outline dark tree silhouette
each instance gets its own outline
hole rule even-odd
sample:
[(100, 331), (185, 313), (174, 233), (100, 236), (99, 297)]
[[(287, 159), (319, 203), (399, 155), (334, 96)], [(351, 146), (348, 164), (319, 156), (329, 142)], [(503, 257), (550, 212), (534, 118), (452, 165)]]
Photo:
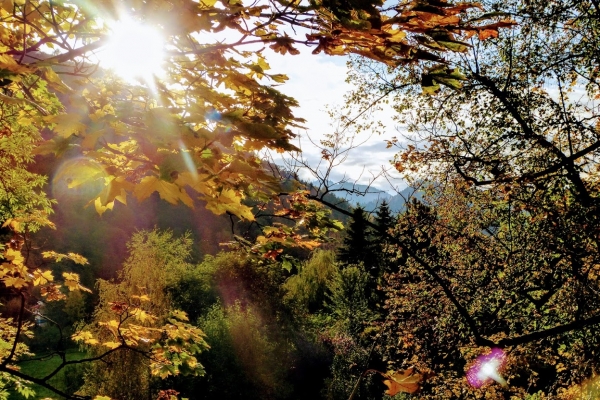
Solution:
[(338, 260), (344, 264), (358, 264), (363, 263), (367, 270), (374, 266), (374, 257), (372, 239), (371, 241), (372, 230), (369, 226), (369, 221), (364, 209), (359, 206), (353, 210), (351, 220), (346, 232), (346, 236), (343, 241), (343, 244), (338, 253)]

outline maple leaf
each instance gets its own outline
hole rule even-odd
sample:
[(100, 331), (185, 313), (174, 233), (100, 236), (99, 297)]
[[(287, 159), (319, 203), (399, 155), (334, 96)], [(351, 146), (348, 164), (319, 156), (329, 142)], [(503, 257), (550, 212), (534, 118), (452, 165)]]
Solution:
[(132, 299), (136, 299), (142, 302), (146, 302), (150, 301), (150, 298), (146, 295), (132, 295), (131, 297)]
[(110, 307), (111, 311), (117, 314), (121, 314), (127, 310), (128, 308), (128, 304), (124, 302), (120, 302), (116, 301), (114, 302), (109, 302)]
[(189, 321), (189, 319), (184, 311), (178, 310), (175, 310), (171, 311), (171, 316), (181, 321)]
[(37, 286), (45, 284), (50, 281), (53, 281), (53, 276), (51, 271), (43, 271), (39, 269), (36, 269), (33, 273), (34, 279), (33, 284), (34, 282), (34, 286)]
[(216, 198), (209, 199), (207, 203), (206, 208), (218, 215), (228, 212), (242, 218), (251, 221), (255, 219), (251, 208), (241, 203), (243, 197), (235, 190), (226, 188), (221, 191)]
[(88, 264), (88, 262), (86, 258), (76, 253), (70, 252), (67, 255), (67, 257), (77, 264), (84, 265)]
[(73, 273), (63, 272), (64, 284), (69, 290), (70, 291), (81, 290), (86, 291), (91, 293), (91, 290), (88, 289), (81, 285), (80, 286), (79, 275), (75, 273)]
[(26, 286), (27, 286), (27, 281), (24, 279), (20, 277), (14, 277), (10, 276), (2, 279), (2, 280), (7, 287), (12, 287), (16, 289), (20, 289)]
[(60, 290), (58, 285), (54, 284), (50, 284), (52, 285), (42, 286), (41, 289), (41, 294), (49, 301), (55, 301), (65, 299), (66, 297)]
[(401, 392), (412, 394), (417, 392), (420, 388), (420, 383), (423, 379), (422, 375), (414, 372), (414, 367), (403, 371), (390, 372), (386, 374), (380, 373), (387, 379), (382, 382), (388, 387), (386, 394), (393, 396)]
[(67, 138), (73, 134), (77, 134), (84, 133), (86, 129), (86, 125), (81, 122), (81, 116), (77, 114), (60, 114), (56, 115), (51, 115), (44, 117), (44, 121), (54, 124), (53, 130), (62, 137)]
[(162, 180), (154, 176), (148, 176), (143, 178), (141, 182), (135, 187), (134, 192), (138, 200), (142, 201), (150, 196), (154, 191), (158, 192), (161, 198), (172, 204), (177, 204), (179, 200), (193, 209), (193, 201), (185, 191), (176, 184)]
[(4, 258), (12, 262), (12, 264), (18, 265), (22, 265), (24, 261), (24, 258), (21, 252), (21, 251), (15, 249), (9, 248), (5, 253)]
[(81, 331), (71, 336), (73, 337), (70, 337), (76, 342), (82, 342), (86, 344), (93, 345), (97, 344), (100, 342), (98, 340), (94, 338), (92, 333), (88, 331)]
[(145, 311), (141, 309), (137, 308), (131, 310), (131, 314), (135, 316), (135, 318), (141, 322), (152, 321), (156, 319), (157, 318), (149, 314)]

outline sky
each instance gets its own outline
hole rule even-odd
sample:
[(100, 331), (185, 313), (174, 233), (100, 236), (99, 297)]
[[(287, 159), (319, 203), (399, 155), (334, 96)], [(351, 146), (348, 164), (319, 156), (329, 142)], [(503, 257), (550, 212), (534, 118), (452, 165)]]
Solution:
[[(265, 55), (271, 67), (271, 73), (283, 73), (290, 77), (288, 81), (278, 89), (285, 94), (294, 97), (301, 106), (294, 112), (298, 116), (306, 119), (305, 130), (297, 130), (304, 157), (313, 165), (317, 165), (320, 157), (320, 151), (314, 147), (308, 139), (309, 135), (313, 142), (318, 142), (324, 134), (333, 132), (336, 121), (332, 121), (326, 111), (327, 107), (333, 108), (342, 106), (344, 102), (344, 94), (353, 89), (352, 85), (345, 82), (347, 74), (347, 57), (321, 54), (315, 55), (311, 54), (312, 49), (299, 47), (301, 54), (294, 56), (288, 54), (284, 56), (270, 51)], [(399, 135), (392, 118), (393, 111), (386, 109), (377, 116), (384, 122), (386, 129), (384, 134), (369, 136), (367, 132), (359, 134), (355, 143), (364, 143), (350, 152), (346, 161), (334, 171), (332, 178), (337, 181), (345, 176), (350, 183), (356, 181), (361, 184), (368, 184), (381, 170), (383, 166), (388, 168), (396, 150), (386, 148), (385, 140)], [(400, 190), (406, 186), (398, 176), (391, 183), (380, 177), (373, 186), (392, 192), (393, 186)], [(301, 173), (301, 178), (310, 179), (309, 175)]]

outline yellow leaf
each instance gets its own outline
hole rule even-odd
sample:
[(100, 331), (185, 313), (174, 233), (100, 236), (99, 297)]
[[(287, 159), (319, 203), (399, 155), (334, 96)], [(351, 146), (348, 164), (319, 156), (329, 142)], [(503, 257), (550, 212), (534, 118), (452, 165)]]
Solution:
[(53, 69), (48, 67), (43, 70), (43, 76), (48, 82), (50, 87), (61, 93), (66, 93), (70, 88), (66, 85), (64, 83), (58, 75)]
[(88, 340), (93, 339), (93, 335), (91, 332), (87, 331), (81, 331), (77, 333), (73, 335), (72, 334), (72, 339), (77, 342), (82, 341), (84, 342)]
[(105, 189), (99, 194), (98, 199), (100, 200), (102, 205), (107, 205), (115, 200), (117, 200), (123, 204), (127, 205), (126, 198), (126, 193), (133, 190), (134, 186), (131, 182), (128, 181), (122, 176), (110, 179), (111, 177), (107, 178), (108, 183)]
[(385, 39), (389, 40), (388, 41), (396, 43), (401, 43), (406, 37), (406, 33), (405, 31), (392, 29), (386, 32), (387, 33), (391, 35)]
[(151, 320), (155, 318), (144, 311), (138, 308), (135, 309), (134, 308), (131, 312), (135, 317), (135, 318), (141, 322), (145, 322), (147, 320)]
[(16, 232), (20, 232), (20, 223), (14, 219), (10, 218), (6, 220), (2, 226), (3, 228), (9, 226), (10, 226), (10, 228)]
[(177, 204), (179, 200), (188, 206), (193, 208), (193, 201), (185, 191), (177, 185), (160, 179), (154, 176), (148, 176), (143, 178), (141, 182), (134, 188), (134, 193), (138, 200), (141, 201), (149, 197), (153, 192), (157, 191), (162, 199), (167, 201), (173, 204)]
[(149, 197), (152, 193), (156, 191), (156, 186), (158, 178), (154, 176), (148, 176), (143, 178), (139, 184), (137, 184), (134, 190), (134, 193), (138, 200), (140, 201), (144, 200)]
[(112, 329), (117, 329), (119, 326), (119, 322), (115, 320), (111, 320), (102, 324)]
[(114, 206), (114, 201), (112, 201), (106, 204), (107, 205), (102, 205), (101, 198), (99, 197), (94, 200), (94, 202), (95, 208), (97, 213), (101, 216), (108, 210), (112, 210)]
[(140, 301), (150, 301), (150, 298), (146, 295), (142, 295), (138, 296), (136, 295), (132, 295), (131, 297), (132, 299), (136, 299)]
[(7, 70), (15, 74), (24, 74), (29, 73), (33, 70), (25, 66), (20, 64), (12, 57), (10, 55), (2, 54), (0, 57), (0, 69)]
[(216, 4), (216, 0), (201, 0), (201, 3), (205, 6), (211, 8)]
[(80, 285), (79, 280), (79, 276), (75, 273), (71, 273), (63, 272), (64, 281), (64, 285), (69, 289), (69, 291), (81, 290), (86, 291), (91, 293), (91, 290)]
[(88, 264), (88, 262), (86, 258), (78, 254), (70, 252), (70, 253), (67, 254), (68, 258), (70, 259), (77, 264), (84, 265)]
[(106, 132), (104, 129), (103, 129), (90, 133), (86, 133), (81, 143), (81, 147), (85, 149), (94, 149), (99, 138), (103, 136)]
[(114, 349), (120, 346), (122, 344), (117, 342), (107, 341), (109, 342), (103, 342), (102, 345), (111, 349)]
[(59, 135), (66, 138), (74, 134), (84, 133), (86, 129), (86, 125), (80, 122), (81, 116), (77, 114), (59, 114), (57, 115), (52, 115), (44, 117), (44, 120), (55, 125), (53, 129)]
[(189, 319), (184, 311), (180, 310), (175, 310), (171, 312), (171, 316), (181, 321), (189, 321)]
[(48, 282), (53, 281), (53, 276), (51, 271), (42, 271), (38, 269), (33, 273), (34, 277), (34, 286), (37, 286), (45, 284)]
[(239, 217), (251, 221), (255, 219), (251, 208), (245, 205), (241, 204), (242, 195), (231, 189), (223, 189), (217, 198), (212, 199), (208, 199), (206, 206), (207, 209), (218, 215), (229, 212)]
[(6, 252), (4, 256), (7, 260), (12, 262), (12, 264), (18, 265), (22, 265), (24, 261), (24, 258), (22, 254), (19, 250), (9, 248)]
[(27, 286), (27, 281), (24, 279), (20, 277), (4, 277), (3, 281), (7, 288), (8, 287), (12, 287), (16, 289), (19, 289), (24, 287)]

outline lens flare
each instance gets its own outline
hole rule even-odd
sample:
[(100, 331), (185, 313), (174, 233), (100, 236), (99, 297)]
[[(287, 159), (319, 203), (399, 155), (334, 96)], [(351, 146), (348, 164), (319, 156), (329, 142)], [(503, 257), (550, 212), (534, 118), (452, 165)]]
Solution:
[(75, 198), (89, 199), (97, 196), (104, 186), (104, 180), (107, 175), (103, 167), (95, 161), (84, 157), (77, 157), (64, 161), (56, 171), (52, 180), (52, 191), (53, 197), (59, 200), (65, 200), (68, 198), (76, 199)]
[(506, 355), (503, 350), (494, 347), (489, 354), (479, 356), (474, 363), (469, 369), (466, 374), (469, 384), (475, 388), (479, 388), (494, 381), (506, 388), (507, 383), (500, 374), (506, 362)]

